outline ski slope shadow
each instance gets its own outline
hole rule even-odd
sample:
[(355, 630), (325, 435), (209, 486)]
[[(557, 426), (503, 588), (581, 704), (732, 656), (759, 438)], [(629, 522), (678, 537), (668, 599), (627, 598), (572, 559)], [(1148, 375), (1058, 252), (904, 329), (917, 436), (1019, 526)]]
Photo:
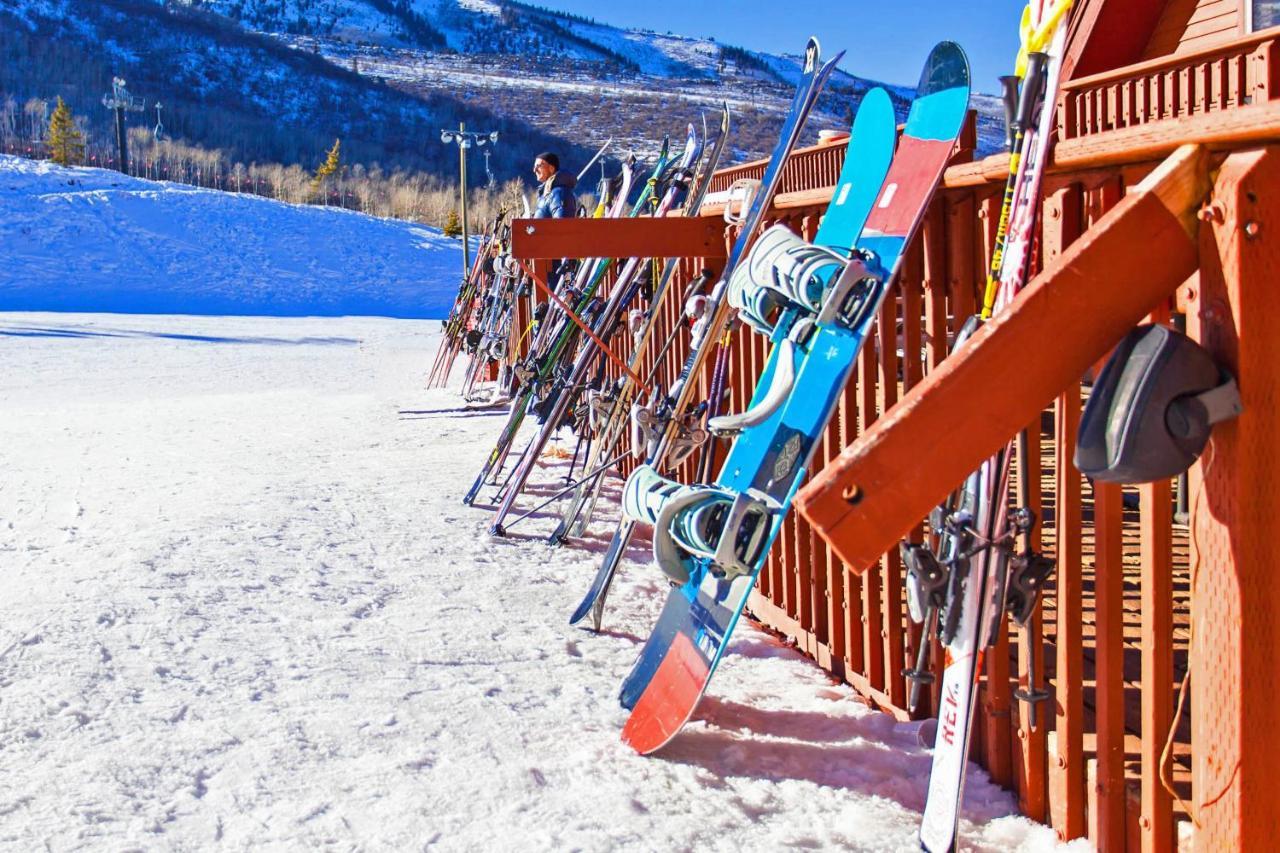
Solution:
[(16, 328), (12, 327), (0, 327), (0, 336), (40, 338), (38, 337), (83, 339), (113, 337), (125, 337), (125, 335), (103, 332), (91, 332), (82, 330), (33, 327)]
[(509, 410), (500, 408), (480, 408), (470, 409), (464, 408), (429, 410), (399, 410), (397, 414), (400, 420), (416, 420), (461, 419), (506, 416)]
[(122, 329), (110, 330), (94, 330), (70, 327), (64, 328), (50, 327), (0, 326), (0, 336), (78, 339), (96, 339), (105, 338), (136, 339), (147, 338), (197, 343), (278, 346), (356, 346), (362, 343), (359, 339), (342, 337), (326, 337), (306, 336), (294, 338), (253, 336), (217, 336)]

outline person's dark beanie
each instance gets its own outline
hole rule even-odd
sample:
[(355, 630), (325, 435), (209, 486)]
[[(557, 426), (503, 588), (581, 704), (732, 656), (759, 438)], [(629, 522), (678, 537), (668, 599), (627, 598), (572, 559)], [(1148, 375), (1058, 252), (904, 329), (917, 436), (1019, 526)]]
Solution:
[(538, 154), (537, 159), (544, 161), (554, 169), (558, 171), (560, 166), (560, 162), (558, 157), (556, 154), (549, 152)]

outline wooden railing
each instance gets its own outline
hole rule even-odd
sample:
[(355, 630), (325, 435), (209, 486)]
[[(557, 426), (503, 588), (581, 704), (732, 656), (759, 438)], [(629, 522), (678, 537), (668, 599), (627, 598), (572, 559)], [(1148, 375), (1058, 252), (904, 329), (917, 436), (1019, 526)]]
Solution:
[(1188, 117), (1263, 103), (1278, 97), (1276, 74), (1280, 38), (1273, 29), (1269, 34), (1257, 35), (1204, 51), (1161, 58), (1124, 69), (1074, 80), (1064, 85), (1059, 96), (1058, 127), (1060, 140), (1069, 140), (1158, 121)]
[[(977, 713), (973, 756), (997, 782), (1017, 791), (1023, 813), (1054, 825), (1063, 839), (1087, 836), (1111, 849), (1145, 825), (1156, 849), (1171, 849), (1177, 815), (1165, 787), (1142, 782), (1161, 777), (1161, 751), (1172, 726), (1176, 737), (1170, 771), (1177, 795), (1190, 798), (1190, 735), (1185, 722), (1173, 728), (1172, 687), (1185, 671), (1188, 612), (1186, 526), (1174, 523), (1175, 505), (1171, 483), (1131, 490), (1092, 489), (1071, 463), (1074, 438), (1087, 388), (1081, 384), (1030, 425), (1033, 481), (1018, 485), (1020, 501), (1042, 519), (1036, 536), (1059, 566), (1030, 631), (1004, 631), (988, 660)], [(816, 473), (946, 358), (958, 329), (978, 306), (999, 213), (1001, 184), (964, 178), (961, 186), (943, 190), (930, 208), (891, 298), (887, 299), (813, 465)], [(881, 556), (877, 569), (860, 576), (848, 570), (799, 515), (791, 513), (763, 571), (749, 609), (764, 624), (794, 640), (803, 651), (887, 713), (908, 720), (906, 668), (922, 643), (921, 630), (906, 617), (902, 566), (896, 549)], [(1054, 176), (1046, 189), (1039, 263), (1050, 262), (1123, 197), (1126, 187), (1146, 175), (1150, 163), (1112, 172)], [(781, 223), (812, 239), (831, 189), (806, 187), (803, 176), (838, 174), (845, 148), (839, 144), (797, 152), (783, 202), (765, 225)], [(670, 388), (688, 352), (689, 338), (683, 310), (687, 286), (705, 262), (687, 258), (658, 313), (655, 341), (675, 340), (655, 371), (657, 387)], [(767, 340), (739, 328), (727, 342), (729, 410), (746, 408), (768, 355)], [(1031, 654), (1051, 695), (1034, 729), (1014, 692), (1024, 687)], [(685, 482), (695, 481), (700, 460), (694, 456), (672, 475)], [(709, 359), (699, 380), (702, 400), (708, 396), (715, 359)], [(716, 187), (751, 175), (749, 167), (718, 174)], [(935, 716), (939, 697), (933, 689), (915, 716)], [(654, 346), (641, 364), (642, 377), (654, 370)], [(629, 356), (630, 340), (616, 336), (616, 354)], [(1051, 357), (1051, 340), (1027, 357)], [(941, 652), (933, 647), (930, 666), (940, 672)]]
[[(806, 149), (802, 155), (791, 158), (784, 168), (779, 187), (780, 194), (806, 189), (835, 186), (844, 157), (847, 139), (830, 144), (821, 145)], [(764, 175), (768, 161), (757, 161), (716, 172), (710, 183), (709, 193), (726, 192), (737, 180), (760, 180)]]
[[(1036, 542), (1057, 564), (1029, 629), (1004, 629), (986, 659), (971, 756), (999, 783), (1016, 791), (1022, 813), (1052, 825), (1062, 839), (1089, 837), (1101, 850), (1175, 850), (1192, 801), (1200, 811), (1241, 807), (1226, 795), (1240, 771), (1216, 758), (1195, 760), (1196, 739), (1212, 735), (1215, 749), (1227, 741), (1214, 728), (1218, 697), (1203, 687), (1192, 715), (1174, 713), (1190, 659), (1222, 662), (1223, 652), (1191, 649), (1191, 612), (1216, 613), (1225, 587), (1196, 568), (1212, 557), (1237, 568), (1245, 546), (1224, 539), (1234, 509), (1197, 510), (1209, 482), (1221, 491), (1224, 474), (1125, 488), (1088, 483), (1073, 465), (1074, 442), (1089, 384), (1084, 378), (1031, 421), (1028, 467), (1039, 475), (1015, 485), (1017, 503), (1037, 512)], [(1053, 265), (1181, 140), (1194, 140), (1219, 153), (1261, 144), (1280, 145), (1280, 109), (1257, 99), (1274, 97), (1275, 42), (1257, 37), (1220, 51), (1141, 66), (1131, 74), (1089, 78), (1068, 85), (1065, 135), (1044, 190), (1036, 268)], [(834, 416), (813, 465), (815, 474), (942, 364), (959, 329), (978, 305), (999, 214), (1004, 158), (994, 157), (950, 167)], [(750, 612), (880, 708), (902, 720), (911, 717), (903, 671), (926, 640), (904, 612), (902, 563), (895, 548), (882, 555), (873, 571), (851, 572), (799, 514), (791, 513), (751, 599)], [(796, 152), (766, 226), (779, 222), (812, 239), (845, 154), (838, 143)], [(685, 259), (657, 314), (656, 342), (672, 341), (659, 363), (652, 347), (638, 372), (669, 389), (688, 353), (689, 336), (683, 310), (689, 284), (705, 266), (718, 273), (718, 259)], [(767, 340), (738, 328), (726, 341), (729, 411), (746, 408), (768, 355)], [(1186, 325), (1190, 335), (1220, 347), (1228, 304), (1204, 305), (1194, 280), (1149, 319)], [(1237, 658), (1196, 676), (1201, 683), (1239, 686)], [(1017, 693), (1029, 687), (1045, 687), (1050, 695), (1035, 726)], [(1170, 102), (1146, 95), (1172, 80), (1197, 81), (1182, 89), (1200, 100)], [(759, 163), (722, 171), (713, 178), (713, 192), (763, 172)], [(1242, 837), (1241, 817), (1232, 828), (1206, 830), (1205, 840)], [(695, 456), (671, 475), (693, 483), (701, 461)], [(698, 380), (701, 399), (707, 398), (716, 361), (710, 358)], [(1274, 381), (1279, 369), (1254, 355), (1255, 374)], [(1027, 359), (1053, 358), (1055, 342), (1047, 338)], [(935, 715), (939, 698), (934, 688), (916, 716)], [(630, 336), (618, 335), (613, 345), (620, 357), (630, 354)], [(1213, 224), (1235, 214), (1210, 206), (1205, 221)], [(1256, 206), (1259, 190), (1253, 185), (1233, 190)], [(931, 642), (930, 665), (939, 672), (942, 652)], [(928, 530), (923, 518), (910, 536), (918, 541)], [(1032, 658), (1041, 683), (1027, 683)], [(1089, 280), (1079, 286), (1106, 289), (1106, 280)], [(1260, 538), (1250, 532), (1239, 539), (1251, 548)], [(1253, 239), (1271, 225), (1253, 221)], [(708, 449), (722, 459), (725, 447)]]

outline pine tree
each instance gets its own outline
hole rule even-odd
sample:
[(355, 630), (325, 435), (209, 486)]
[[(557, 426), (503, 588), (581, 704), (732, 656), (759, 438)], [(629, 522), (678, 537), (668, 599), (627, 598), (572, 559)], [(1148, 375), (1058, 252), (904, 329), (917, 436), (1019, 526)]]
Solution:
[(76, 165), (83, 162), (85, 147), (83, 136), (75, 124), (74, 118), (70, 110), (59, 96), (56, 107), (50, 120), (47, 142), (52, 160), (62, 166)]
[(456, 210), (450, 210), (449, 214), (442, 230), (445, 237), (453, 238), (461, 236), (462, 232), (461, 222), (458, 214)]
[(312, 182), (312, 188), (314, 192), (319, 192), (326, 180), (339, 172), (342, 168), (340, 145), (340, 139), (335, 139), (335, 143), (327, 153), (325, 161), (315, 172)]

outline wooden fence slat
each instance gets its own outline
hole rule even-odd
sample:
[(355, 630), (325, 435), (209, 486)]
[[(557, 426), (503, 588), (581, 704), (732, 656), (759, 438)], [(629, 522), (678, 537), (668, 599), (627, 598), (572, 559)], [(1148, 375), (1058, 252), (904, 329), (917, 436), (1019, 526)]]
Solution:
[[(1054, 521), (1056, 556), (1055, 589), (1055, 661), (1053, 685), (1054, 731), (1047, 737), (1048, 816), (1061, 841), (1084, 835), (1083, 701), (1081, 684), (1082, 660), (1079, 650), (1080, 630), (1082, 542), (1081, 480), (1071, 460), (1080, 416), (1079, 394), (1073, 389), (1057, 399), (1055, 417), (1055, 512)], [(1068, 185), (1047, 198), (1044, 225), (1044, 255), (1046, 265), (1060, 263), (1062, 256), (1081, 233), (1083, 208), (1079, 185)]]
[(1054, 684), (1056, 722), (1050, 741), (1050, 817), (1060, 839), (1067, 840), (1084, 836), (1085, 771), (1083, 760), (1084, 712), (1083, 708), (1082, 607), (1081, 477), (1071, 461), (1080, 419), (1080, 401), (1074, 389), (1058, 399), (1056, 418), (1056, 497), (1055, 538), (1057, 545), (1057, 563), (1055, 597), (1056, 615), (1055, 645), (1056, 657)]
[[(880, 629), (884, 647), (884, 690), (894, 706), (900, 708), (906, 705), (906, 685), (900, 673), (906, 668), (902, 564), (898, 549), (892, 549), (881, 557), (881, 565)], [(876, 326), (875, 339), (878, 344), (879, 364), (876, 393), (879, 412), (887, 411), (897, 402), (898, 394), (899, 361), (897, 351), (897, 333), (898, 301), (896, 291), (883, 300)]]
[[(1037, 706), (1036, 725), (1032, 726), (1026, 703), (1018, 705), (1018, 724), (1014, 732), (1016, 736), (1014, 760), (1015, 786), (1018, 793), (1020, 811), (1031, 819), (1044, 822), (1047, 814), (1047, 736), (1050, 704), (1044, 703)], [(1043, 635), (1043, 620), (1044, 604), (1043, 595), (1038, 598), (1033, 616), (1028, 626), (1021, 631), (1018, 647), (1019, 688), (1036, 692), (1045, 688), (1045, 661)], [(1025, 482), (1020, 477), (1017, 487), (1017, 501), (1020, 506), (1033, 508), (1042, 522), (1033, 528), (1031, 542), (1034, 551), (1039, 552), (1042, 546), (1044, 510), (1041, 477), (1041, 418), (1037, 418), (1034, 424), (1028, 425), (1027, 458), (1020, 467), (1032, 472)], [(1027, 675), (1033, 666), (1037, 677), (1033, 683)]]
[(1095, 620), (1095, 717), (1097, 766), (1094, 785), (1090, 792), (1090, 840), (1100, 849), (1123, 849), (1125, 836), (1126, 802), (1124, 755), (1125, 728), (1124, 637), (1124, 579), (1122, 525), (1123, 501), (1121, 487), (1096, 481), (1093, 485), (1094, 505), (1095, 553), (1093, 588)]
[(1162, 853), (1175, 848), (1172, 799), (1161, 782), (1161, 757), (1173, 714), (1173, 666), (1172, 643), (1173, 632), (1172, 525), (1172, 490), (1169, 480), (1140, 486), (1141, 540), (1142, 684), (1141, 695), (1141, 837), (1143, 853)]

